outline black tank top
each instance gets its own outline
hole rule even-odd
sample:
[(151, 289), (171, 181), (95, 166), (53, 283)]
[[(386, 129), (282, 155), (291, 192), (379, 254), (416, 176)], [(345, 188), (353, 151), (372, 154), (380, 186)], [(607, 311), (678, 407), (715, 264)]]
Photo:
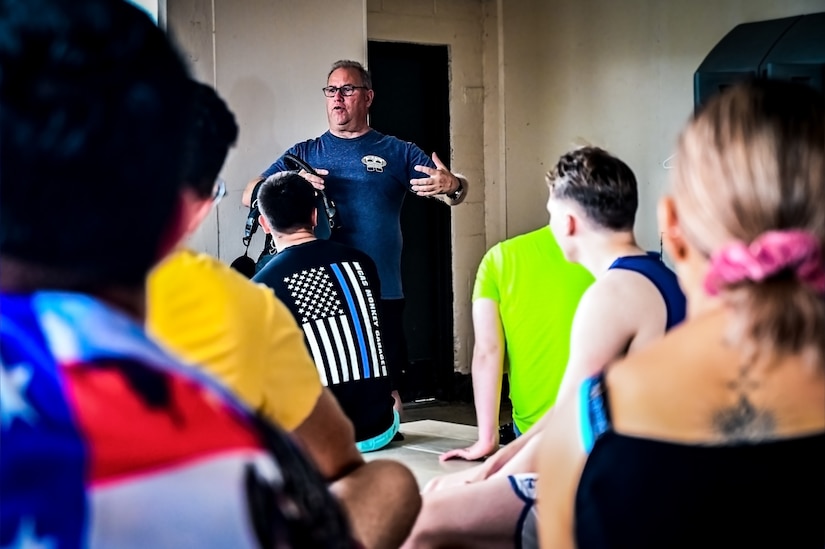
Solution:
[(825, 432), (810, 436), (752, 444), (702, 446), (668, 442), (624, 435), (613, 432), (603, 374), (587, 381), (582, 388), (582, 423), (585, 446), (592, 441), (592, 447), (580, 479), (575, 502), (575, 535), (579, 549), (602, 548), (766, 548), (823, 549), (825, 545)]

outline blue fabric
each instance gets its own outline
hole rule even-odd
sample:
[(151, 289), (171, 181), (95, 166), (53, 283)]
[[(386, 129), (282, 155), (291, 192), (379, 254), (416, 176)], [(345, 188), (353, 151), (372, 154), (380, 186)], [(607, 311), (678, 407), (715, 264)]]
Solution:
[[(269, 427), (209, 374), (177, 361), (150, 338), (140, 323), (89, 295), (44, 290), (30, 294), (0, 294), (0, 547), (49, 547), (93, 549), (131, 547), (338, 547), (349, 531), (324, 482), (286, 435)], [(265, 530), (237, 526), (267, 524)], [(264, 501), (262, 505), (236, 505), (240, 502)], [(135, 525), (140, 525), (139, 539), (134, 538)], [(288, 477), (279, 465), (288, 464)]]
[(664, 264), (659, 253), (655, 252), (647, 252), (647, 255), (627, 256), (616, 259), (608, 269), (623, 269), (636, 272), (646, 277), (657, 287), (665, 302), (667, 314), (666, 332), (684, 320), (686, 313), (686, 299), (679, 286), (676, 274)]
[(585, 380), (580, 387), (579, 398), (579, 412), (580, 432), (585, 453), (590, 453), (597, 439), (611, 428), (611, 424), (605, 394), (603, 390), (604, 372)]
[[(46, 536), (63, 547), (81, 547), (88, 518), (88, 506), (85, 483), (86, 471), (90, 467), (87, 449), (61, 385), (59, 366), (48, 349), (48, 344), (40, 327), (40, 314), (36, 303), (27, 296), (0, 297), (2, 304), (2, 320), (0, 324), (1, 378), (0, 426), (3, 441), (0, 456), (0, 492), (2, 496), (0, 527), (0, 545), (10, 544), (10, 536), (26, 521), (37, 521), (40, 536)], [(23, 377), (15, 382), (14, 375)]]
[[(324, 177), (326, 193), (336, 204), (341, 227), (333, 233), (331, 239), (366, 252), (377, 265), (384, 299), (399, 299), (403, 297), (400, 268), (402, 244), (400, 213), (404, 197), (411, 189), (409, 180), (427, 176), (413, 169), (417, 165), (435, 167), (431, 159), (416, 145), (372, 130), (362, 136), (350, 139), (336, 137), (328, 131), (319, 137), (295, 145), (286, 152), (296, 155), (314, 168), (329, 170), (329, 175)], [(264, 177), (288, 169), (282, 156), (263, 173)]]
[(393, 409), (393, 415), (394, 417), (392, 426), (385, 432), (369, 439), (356, 443), (356, 447), (360, 452), (364, 453), (378, 450), (388, 445), (392, 440), (398, 431), (400, 426), (400, 418), (397, 410)]

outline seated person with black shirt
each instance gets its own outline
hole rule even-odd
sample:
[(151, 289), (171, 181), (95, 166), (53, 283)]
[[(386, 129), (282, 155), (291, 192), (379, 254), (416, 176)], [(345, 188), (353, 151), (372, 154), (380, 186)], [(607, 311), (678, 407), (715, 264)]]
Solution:
[(306, 344), (316, 364), (322, 383), (330, 389), (353, 424), (358, 449), (363, 452), (377, 450), (387, 445), (398, 432), (399, 417), (393, 406), (390, 383), (382, 343), (380, 300), (380, 284), (376, 266), (370, 257), (357, 249), (327, 240), (317, 239), (314, 234), (318, 214), (314, 189), (303, 178), (292, 172), (283, 172), (270, 177), (258, 190), (258, 205), (261, 212), (260, 223), (265, 232), (272, 235), (278, 254), (252, 279), (272, 288), (277, 296), (289, 309), (304, 332)]

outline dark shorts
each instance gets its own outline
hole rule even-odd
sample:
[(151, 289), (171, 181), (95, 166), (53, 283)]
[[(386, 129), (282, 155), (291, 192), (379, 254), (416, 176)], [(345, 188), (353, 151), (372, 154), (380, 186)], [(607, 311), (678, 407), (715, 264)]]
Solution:
[(385, 356), (392, 390), (398, 390), (401, 377), (407, 366), (407, 349), (404, 328), (403, 318), (405, 299), (381, 299), (382, 313), (381, 322)]

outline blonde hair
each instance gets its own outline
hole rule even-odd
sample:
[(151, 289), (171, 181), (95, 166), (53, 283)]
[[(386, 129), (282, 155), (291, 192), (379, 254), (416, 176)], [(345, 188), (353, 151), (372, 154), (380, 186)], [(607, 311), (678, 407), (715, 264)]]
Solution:
[[(674, 195), (685, 235), (697, 249), (709, 256), (735, 241), (749, 244), (768, 231), (802, 230), (813, 236), (822, 255), (825, 241), (825, 99), (806, 85), (758, 80), (737, 85), (714, 98), (689, 123), (679, 140), (673, 180)], [(730, 333), (733, 343), (745, 350), (749, 359), (768, 359), (778, 354), (814, 353), (814, 360), (821, 364), (825, 353), (825, 298), (798, 279), (793, 271), (786, 269), (761, 281), (743, 280), (721, 288), (720, 296), (733, 308), (736, 319)]]

